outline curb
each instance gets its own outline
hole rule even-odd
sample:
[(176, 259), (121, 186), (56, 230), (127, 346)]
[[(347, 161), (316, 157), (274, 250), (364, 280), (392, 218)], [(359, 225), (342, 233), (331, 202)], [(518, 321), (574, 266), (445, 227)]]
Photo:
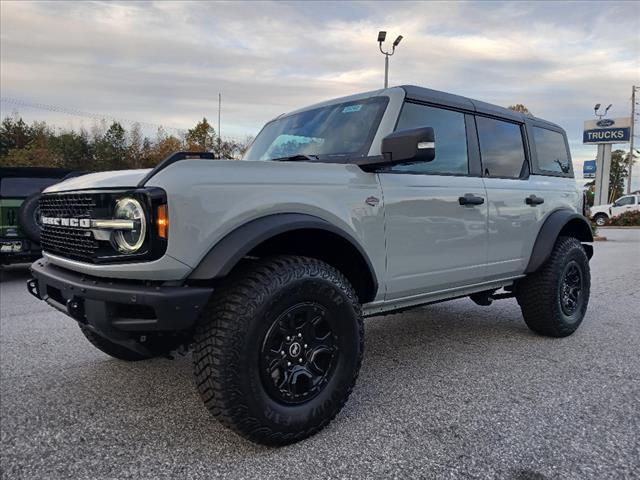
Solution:
[(604, 226), (600, 226), (597, 228), (602, 229), (640, 229), (640, 226), (619, 226), (611, 225), (608, 225)]

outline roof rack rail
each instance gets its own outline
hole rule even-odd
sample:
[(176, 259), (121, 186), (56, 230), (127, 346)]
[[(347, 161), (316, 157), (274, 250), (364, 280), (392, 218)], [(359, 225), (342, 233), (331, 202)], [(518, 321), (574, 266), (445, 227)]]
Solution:
[(214, 154), (211, 152), (199, 152), (179, 151), (171, 154), (159, 163), (138, 183), (137, 187), (142, 187), (146, 182), (160, 171), (176, 162), (187, 159), (192, 159), (215, 160)]

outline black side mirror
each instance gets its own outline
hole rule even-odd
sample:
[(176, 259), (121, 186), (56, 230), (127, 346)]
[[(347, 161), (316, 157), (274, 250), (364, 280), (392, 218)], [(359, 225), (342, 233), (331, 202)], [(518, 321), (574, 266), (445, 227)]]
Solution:
[(435, 156), (435, 135), (432, 127), (423, 127), (414, 129), (398, 131), (390, 134), (383, 138), (381, 151), (391, 164), (414, 161), (429, 162), (434, 160)]
[(435, 156), (435, 135), (432, 127), (423, 127), (414, 129), (403, 130), (392, 133), (383, 138), (381, 148), (382, 156), (378, 157), (367, 157), (354, 162), (366, 171), (374, 171), (381, 167), (402, 163), (411, 162), (429, 162), (434, 160)]

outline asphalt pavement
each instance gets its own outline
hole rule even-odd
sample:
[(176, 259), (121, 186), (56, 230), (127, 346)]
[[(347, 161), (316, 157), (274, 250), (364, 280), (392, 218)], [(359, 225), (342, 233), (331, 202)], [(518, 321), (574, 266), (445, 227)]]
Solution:
[(358, 383), (346, 407), (324, 431), (306, 441), (282, 448), (258, 447), (219, 425), (206, 411), (193, 385), (190, 356), (128, 364), (112, 359), (92, 347), (71, 320), (29, 295), (24, 285), (29, 275), (25, 267), (3, 268), (0, 291), (0, 473), (5, 479), (246, 478), (265, 479), (362, 478), (400, 478), (619, 479), (640, 477), (640, 230), (601, 230), (610, 241), (596, 243), (592, 269), (592, 297), (586, 318), (580, 329), (568, 339), (551, 339), (534, 335), (526, 328), (515, 299), (503, 300), (484, 308), (464, 299), (366, 320), (366, 353)]

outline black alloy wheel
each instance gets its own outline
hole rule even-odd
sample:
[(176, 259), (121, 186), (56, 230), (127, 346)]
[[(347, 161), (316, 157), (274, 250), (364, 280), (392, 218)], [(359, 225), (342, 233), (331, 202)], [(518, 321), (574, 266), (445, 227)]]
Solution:
[(582, 272), (576, 261), (572, 260), (566, 265), (562, 279), (561, 290), (560, 295), (561, 307), (564, 313), (569, 317), (573, 315), (579, 308), (582, 302), (583, 279)]
[(315, 398), (326, 386), (335, 369), (339, 354), (338, 337), (333, 331), (328, 320), (330, 314), (324, 306), (314, 302), (303, 302), (292, 306), (286, 310), (275, 320), (265, 336), (260, 353), (260, 369), (264, 386), (271, 397), (275, 400), (285, 404), (299, 404)]

